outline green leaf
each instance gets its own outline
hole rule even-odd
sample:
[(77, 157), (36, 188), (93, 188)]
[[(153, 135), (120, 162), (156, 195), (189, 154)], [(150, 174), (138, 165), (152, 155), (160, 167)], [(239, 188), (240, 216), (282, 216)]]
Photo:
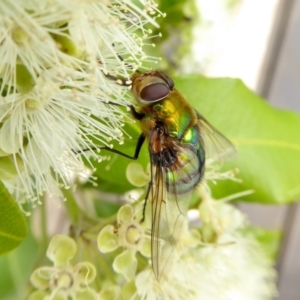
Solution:
[(237, 167), (240, 172), (237, 176), (242, 179), (242, 183), (230, 181), (218, 181), (217, 185), (211, 185), (214, 196), (218, 198), (227, 195), (254, 188), (255, 193), (243, 198), (244, 201), (268, 203), (291, 203), (300, 198), (300, 116), (294, 112), (278, 109), (272, 106), (263, 99), (248, 89), (241, 80), (236, 79), (222, 78), (209, 79), (198, 75), (186, 75), (174, 79), (176, 86), (194, 107), (198, 111), (214, 126), (234, 143), (238, 152), (236, 160), (226, 163), (224, 167), (233, 169)]
[(32, 235), (29, 233), (24, 240), (21, 245), (6, 255), (0, 257), (0, 299), (6, 300), (25, 299), (28, 292), (28, 282), (31, 273), (34, 269), (35, 265), (39, 259), (44, 256), (45, 249), (38, 245)]
[(17, 247), (23, 240), (26, 236), (27, 232), (27, 227), (25, 218), (23, 214), (20, 210), (18, 206), (5, 187), (0, 180), (0, 255), (8, 252)]

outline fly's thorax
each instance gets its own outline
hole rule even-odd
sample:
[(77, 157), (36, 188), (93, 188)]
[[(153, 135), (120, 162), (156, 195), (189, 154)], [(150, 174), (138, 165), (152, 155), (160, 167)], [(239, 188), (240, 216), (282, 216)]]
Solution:
[(178, 108), (179, 110), (178, 103), (179, 102), (174, 102), (173, 99), (168, 97), (168, 98), (162, 100), (157, 103), (153, 104), (152, 107), (153, 114), (157, 116), (157, 118), (162, 120), (175, 116), (175, 114), (178, 114)]
[(173, 90), (169, 97), (158, 102), (150, 105), (140, 105), (140, 112), (145, 115), (141, 123), (142, 128), (148, 130), (152, 130), (157, 122), (163, 123), (167, 130), (169, 136), (181, 140), (192, 125), (193, 126), (197, 123), (197, 118), (196, 114), (194, 110), (186, 101), (177, 90)]
[(176, 137), (179, 141), (184, 137), (191, 126), (197, 125), (197, 118), (196, 114), (194, 110), (185, 99), (178, 91), (174, 89), (167, 99), (163, 100), (162, 103), (163, 107), (161, 111), (161, 115), (171, 136)]
[(144, 116), (140, 121), (141, 127), (145, 136), (149, 136), (150, 132), (156, 127), (158, 123), (163, 124), (166, 130), (165, 130), (168, 135), (172, 137), (177, 137), (178, 133), (177, 110), (173, 103), (169, 99), (165, 99), (156, 103), (145, 105), (140, 105), (139, 113), (143, 114)]

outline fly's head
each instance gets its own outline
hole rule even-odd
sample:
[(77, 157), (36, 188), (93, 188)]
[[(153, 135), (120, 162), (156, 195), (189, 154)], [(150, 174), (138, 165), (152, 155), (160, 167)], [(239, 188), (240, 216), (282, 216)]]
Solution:
[(174, 83), (172, 79), (162, 73), (158, 71), (149, 71), (145, 73), (141, 73), (135, 72), (131, 78), (132, 84), (132, 92), (135, 98), (139, 104), (145, 105), (152, 104), (156, 102), (160, 101), (168, 97), (168, 96), (174, 87)]

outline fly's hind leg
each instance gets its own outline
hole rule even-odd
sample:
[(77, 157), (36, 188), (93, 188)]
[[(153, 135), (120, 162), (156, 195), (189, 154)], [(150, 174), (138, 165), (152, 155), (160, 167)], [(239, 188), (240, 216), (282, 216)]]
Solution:
[(149, 182), (149, 183), (145, 197), (144, 206), (143, 204), (142, 218), (140, 222), (143, 223), (145, 221), (145, 217), (146, 209), (147, 204), (150, 193), (151, 188), (152, 186), (152, 182)]

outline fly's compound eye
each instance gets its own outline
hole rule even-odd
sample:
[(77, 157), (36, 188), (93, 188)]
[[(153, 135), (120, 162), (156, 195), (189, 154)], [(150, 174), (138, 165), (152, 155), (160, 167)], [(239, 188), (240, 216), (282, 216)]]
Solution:
[(174, 81), (169, 77), (164, 74), (157, 71), (156, 71), (154, 75), (155, 76), (161, 78), (168, 86), (170, 90), (173, 90), (174, 86)]
[(170, 90), (172, 90), (174, 87), (174, 81), (169, 77), (165, 75), (165, 81), (166, 81), (168, 85)]
[(140, 98), (145, 101), (154, 102), (152, 101), (157, 101), (161, 100), (165, 98), (169, 95), (170, 91), (170, 89), (166, 84), (162, 83), (154, 83), (144, 87), (140, 92)]

